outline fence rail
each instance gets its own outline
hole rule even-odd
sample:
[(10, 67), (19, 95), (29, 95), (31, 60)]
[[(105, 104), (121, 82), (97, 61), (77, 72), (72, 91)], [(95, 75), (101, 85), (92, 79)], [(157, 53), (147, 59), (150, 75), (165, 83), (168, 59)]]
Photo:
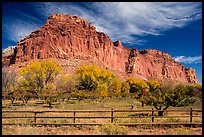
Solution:
[[(76, 119), (109, 119), (111, 123), (115, 123), (114, 119), (127, 118), (151, 118), (151, 122), (147, 123), (118, 123), (116, 124), (128, 126), (143, 125), (193, 125), (201, 125), (202, 127), (202, 119), (198, 122), (193, 122), (193, 117), (197, 117), (202, 118), (202, 114), (201, 115), (195, 114), (197, 115), (192, 115), (194, 114), (193, 112), (203, 112), (201, 111), (203, 110), (189, 108), (191, 109), (176, 109), (166, 110), (163, 112), (177, 112), (177, 111), (181, 112), (185, 112), (189, 114), (190, 115), (175, 115), (169, 116), (167, 115), (159, 116), (155, 114), (157, 112), (161, 110), (154, 110), (153, 108), (150, 110), (113, 110), (115, 109), (107, 110), (43, 110), (39, 111), (13, 110), (2, 110), (2, 114), (4, 114), (1, 119), (16, 119), (20, 118), (29, 119), (29, 118), (33, 120), (32, 122), (28, 123), (10, 123), (12, 122), (6, 123), (2, 122), (2, 125), (59, 125), (57, 126), (66, 125), (101, 125), (106, 123), (84, 123), (76, 122)], [(155, 122), (155, 118), (176, 118), (178, 117), (189, 118), (189, 122), (180, 122), (174, 123), (170, 122), (162, 123)], [(41, 123), (36, 121), (39, 119), (43, 119), (41, 118), (51, 119), (56, 118), (67, 119), (71, 119), (74, 121), (71, 123)], [(132, 116), (131, 115), (125, 116), (115, 116), (116, 113), (124, 113), (126, 112), (128, 113), (133, 112), (149, 112), (151, 113), (146, 115)], [(110, 112), (110, 116), (76, 116), (76, 114), (83, 113), (108, 113), (106, 112)], [(57, 113), (71, 113), (74, 115), (72, 116), (39, 116), (39, 114), (44, 114), (46, 113), (52, 113), (50, 114)], [(34, 115), (30, 116), (4, 116), (4, 115), (9, 113), (14, 114), (18, 113), (22, 114), (26, 113), (30, 113)]]

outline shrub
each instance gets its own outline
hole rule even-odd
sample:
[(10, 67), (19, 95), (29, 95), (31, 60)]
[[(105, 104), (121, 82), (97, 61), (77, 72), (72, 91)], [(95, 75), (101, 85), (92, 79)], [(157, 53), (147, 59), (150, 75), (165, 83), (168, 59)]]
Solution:
[(89, 98), (90, 97), (89, 92), (88, 92), (84, 90), (77, 90), (79, 91), (74, 91), (71, 93), (71, 97), (76, 98), (80, 101), (83, 99)]
[(115, 123), (111, 123), (109, 124), (105, 124), (100, 127), (100, 131), (107, 133), (109, 135), (126, 135), (128, 131), (128, 128), (124, 126), (119, 126), (119, 125)]

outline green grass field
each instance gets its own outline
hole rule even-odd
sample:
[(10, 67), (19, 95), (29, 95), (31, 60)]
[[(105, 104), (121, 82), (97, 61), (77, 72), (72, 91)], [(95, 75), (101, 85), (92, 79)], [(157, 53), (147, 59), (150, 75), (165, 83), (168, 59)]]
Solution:
[[(166, 135), (170, 134), (175, 135), (202, 135), (202, 127), (198, 127), (194, 128), (181, 126), (169, 127), (162, 126), (151, 128), (153, 127), (143, 126), (128, 127), (126, 126), (118, 126), (117, 123), (151, 123), (151, 118), (123, 118), (121, 119), (114, 119), (114, 124), (107, 124), (111, 121), (108, 119), (76, 119), (76, 122), (81, 123), (108, 123), (101, 126), (69, 126), (53, 127), (47, 126), (43, 127), (25, 126), (2, 126), (2, 131), (3, 135), (12, 134), (48, 134), (70, 134), (81, 134), (85, 135), (90, 134), (116, 134), (139, 135), (160, 135), (158, 134)], [(48, 107), (47, 104), (43, 104), (41, 100), (33, 100), (29, 101), (27, 105), (23, 105), (22, 102), (18, 101), (13, 105), (10, 104), (10, 101), (6, 100), (2, 100), (3, 110), (110, 110), (111, 108), (115, 109), (130, 110), (131, 108), (131, 104), (134, 104), (134, 110), (150, 109), (153, 107), (149, 106), (141, 107), (141, 103), (135, 99), (131, 98), (107, 98), (105, 99), (96, 99), (94, 100), (88, 99), (80, 101), (76, 100), (67, 100), (63, 102), (57, 103), (51, 108)], [(189, 118), (176, 117), (178, 118), (155, 118), (155, 122), (189, 122)], [(49, 119), (41, 118), (36, 122), (53, 123), (72, 123), (74, 119)], [(76, 113), (76, 116), (110, 116), (110, 112), (106, 112), (104, 113)], [(17, 122), (25, 123), (28, 122), (33, 122), (33, 119), (4, 119), (1, 121), (5, 123), (12, 122), (10, 123)], [(128, 113), (114, 113), (114, 116), (143, 115), (145, 115), (149, 112), (132, 112)], [(39, 114), (39, 116), (73, 116), (73, 113), (46, 113), (44, 114)], [(187, 108), (202, 109), (202, 103), (203, 102), (199, 101), (187, 107), (181, 107), (177, 109)], [(189, 112), (169, 112), (164, 115), (189, 115)], [(193, 118), (193, 122), (202, 122), (202, 118)], [(15, 114), (15, 116), (28, 116), (31, 114)], [(3, 116), (8, 116), (13, 114), (3, 114)], [(170, 107), (168, 110), (177, 108)], [(198, 114), (201, 115), (201, 113)]]

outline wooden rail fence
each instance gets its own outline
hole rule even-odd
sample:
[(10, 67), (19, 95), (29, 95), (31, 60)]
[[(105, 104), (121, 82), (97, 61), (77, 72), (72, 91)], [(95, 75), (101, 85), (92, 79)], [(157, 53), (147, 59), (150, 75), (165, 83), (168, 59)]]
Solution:
[[(113, 110), (115, 109), (107, 110), (47, 110), (39, 111), (19, 110), (2, 110), (2, 125), (58, 125), (56, 126), (65, 125), (98, 125), (107, 124), (105, 123), (78, 123), (77, 124), (76, 119), (110, 119), (110, 123), (117, 123), (113, 120), (115, 119), (126, 118), (151, 118), (151, 122), (147, 123), (118, 123), (116, 124), (127, 126), (146, 125), (200, 125), (202, 126), (202, 110), (194, 109), (187, 109), (183, 110), (179, 109), (170, 110), (166, 110), (163, 112), (185, 112), (189, 114), (190, 115), (178, 115), (168, 116), (170, 115), (158, 116), (154, 114), (160, 110), (154, 110), (152, 107), (152, 110)], [(189, 116), (189, 122), (183, 122), (171, 123), (173, 122), (167, 123), (161, 123), (155, 122), (155, 118), (175, 118), (177, 117), (181, 118), (182, 117), (188, 118)], [(41, 123), (37, 122), (38, 119), (42, 119), (43, 118), (50, 119), (54, 118), (69, 119), (73, 119), (73, 123)], [(4, 124), (3, 119), (17, 119), (20, 118), (24, 118), (22, 119), (28, 118), (33, 119), (33, 122), (27, 123), (13, 123), (9, 122), (5, 123)], [(125, 112), (129, 112), (127, 113), (134, 112), (150, 112), (150, 115), (144, 116), (137, 115), (135, 116), (129, 116), (131, 115), (125, 116), (113, 116), (117, 113), (123, 113)], [(110, 112), (110, 116), (76, 116), (76, 114), (81, 113), (98, 113), (102, 114), (104, 112)], [(39, 116), (37, 115), (44, 113), (69, 113), (73, 113), (73, 116)], [(32, 116), (5, 116), (6, 113), (8, 115), (8, 113), (14, 114), (18, 113), (22, 114), (25, 113), (29, 113), (33, 114)], [(199, 122), (193, 122), (193, 117), (200, 117), (201, 119)], [(193, 115), (194, 113), (192, 112), (201, 112), (201, 115)]]

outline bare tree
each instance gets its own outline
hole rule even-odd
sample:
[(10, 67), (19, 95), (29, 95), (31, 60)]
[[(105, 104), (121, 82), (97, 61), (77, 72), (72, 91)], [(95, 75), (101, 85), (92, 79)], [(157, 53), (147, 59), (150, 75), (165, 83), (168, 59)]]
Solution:
[(12, 103), (14, 103), (15, 97), (14, 95), (16, 87), (17, 87), (17, 73), (11, 69), (7, 68), (9, 67), (5, 67), (3, 68), (2, 69), (2, 95), (3, 99), (10, 99)]

